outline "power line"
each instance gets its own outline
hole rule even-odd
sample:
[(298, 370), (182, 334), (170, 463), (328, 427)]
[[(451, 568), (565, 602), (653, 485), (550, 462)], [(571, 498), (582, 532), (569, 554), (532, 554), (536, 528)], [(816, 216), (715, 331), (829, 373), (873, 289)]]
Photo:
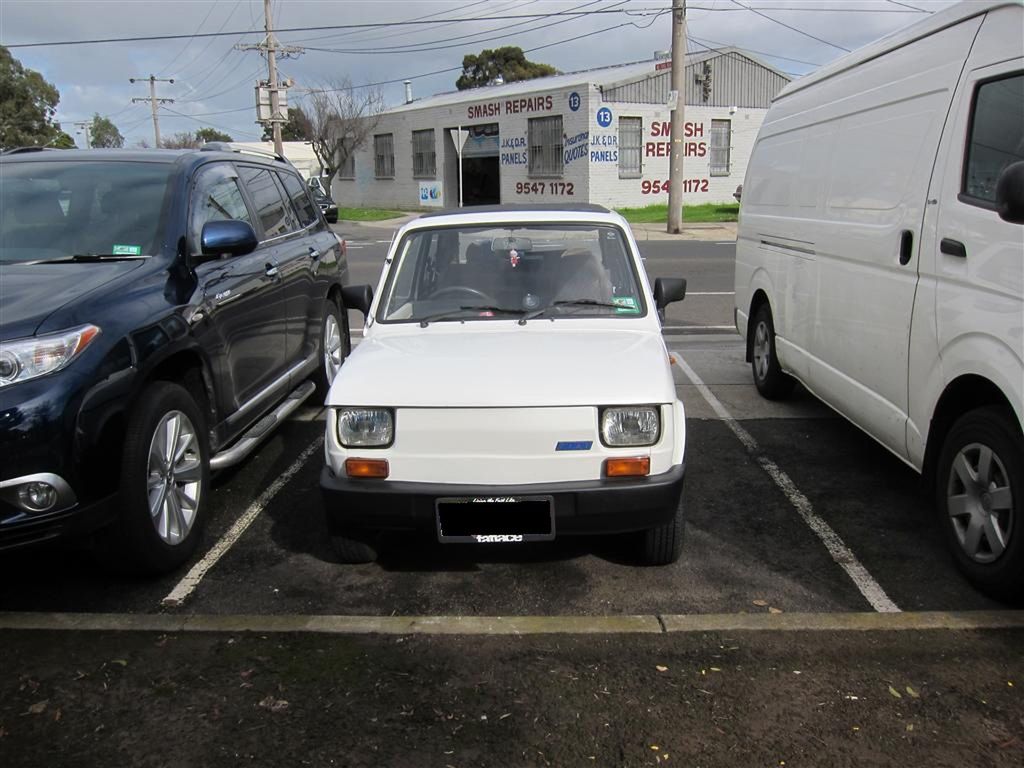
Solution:
[(796, 59), (776, 54), (744, 47), (740, 45), (727, 44), (711, 40), (707, 38), (702, 38), (692, 37), (691, 39), (704, 47), (709, 47), (704, 43), (709, 43), (717, 48), (734, 47), (749, 53), (760, 55), (800, 64), (817, 67), (823, 66), (822, 63)]
[(765, 14), (760, 11), (749, 6), (744, 6), (736, 0), (731, 1), (738, 6), (754, 13), (759, 16), (798, 33), (809, 38), (849, 53), (850, 49), (844, 47), (821, 38), (797, 28)]
[(239, 134), (249, 136), (260, 137), (256, 134), (245, 131), (240, 131), (213, 124), (206, 121), (200, 120), (194, 117), (163, 106), (163, 111), (174, 115), (192, 120), (204, 126), (210, 127), (229, 134)]
[[(185, 44), (168, 64), (157, 72), (157, 74), (163, 74), (168, 71), (171, 67), (184, 53), (195, 39), (195, 36), (191, 36)], [(197, 34), (200, 31), (216, 7), (215, 0), (211, 4), (207, 13), (196, 29)]]
[[(202, 58), (213, 44), (216, 38), (211, 38), (199, 53), (192, 57), (192, 61), (184, 66), (181, 71), (183, 73), (196, 64), (201, 64)], [(237, 0), (235, 5), (226, 17), (217, 31), (220, 32), (228, 23), (233, 17), (242, 0)]]
[(891, 3), (911, 10), (917, 12), (922, 13), (933, 14), (933, 11), (916, 7), (897, 0), (887, 0)]
[[(155, 35), (113, 38), (104, 38), (5, 44), (6, 48), (23, 48), (133, 42), (143, 42), (185, 39), (191, 37), (200, 38), (233, 36), (254, 34), (256, 30), (236, 30), (228, 32), (197, 33), (193, 34)], [(648, 12), (663, 13), (664, 8), (622, 9), (615, 8), (573, 12), (565, 11), (531, 14), (519, 14), (504, 16), (505, 20), (520, 19), (537, 19), (569, 16), (575, 18), (597, 15), (615, 14), (638, 15)], [(394, 26), (416, 26), (435, 22), (419, 20), (409, 20), (396, 22), (295, 27), (275, 30), (279, 33), (357, 29), (369, 29)], [(456, 19), (451, 19), (451, 23), (466, 23), (492, 21), (494, 17), (463, 17)]]

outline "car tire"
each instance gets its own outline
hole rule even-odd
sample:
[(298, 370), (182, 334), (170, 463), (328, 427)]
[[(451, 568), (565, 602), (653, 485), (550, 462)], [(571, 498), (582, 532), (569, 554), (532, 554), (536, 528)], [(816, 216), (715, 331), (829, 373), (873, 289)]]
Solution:
[(685, 517), (681, 499), (670, 522), (644, 531), (641, 546), (641, 565), (654, 566), (668, 565), (676, 562), (681, 555), (685, 534)]
[(331, 535), (331, 541), (335, 559), (340, 564), (360, 564), (374, 562), (377, 558), (377, 551), (373, 546), (363, 541), (340, 535)]
[(755, 385), (761, 395), (770, 400), (784, 399), (790, 395), (795, 385), (795, 380), (783, 372), (778, 362), (774, 324), (771, 309), (768, 303), (762, 303), (755, 313), (752, 321), (753, 327), (751, 342), (751, 367)]
[(205, 523), (210, 474), (208, 438), (204, 416), (189, 391), (175, 382), (154, 382), (142, 392), (126, 426), (120, 477), (119, 516), (100, 542), (100, 555), (117, 560), (110, 565), (136, 572), (156, 575), (173, 571), (189, 560), (196, 550)]
[(1024, 477), (1021, 473), (1024, 462), (1024, 439), (1017, 428), (1015, 415), (1006, 408), (985, 407), (969, 411), (955, 422), (944, 440), (935, 477), (936, 511), (947, 542), (960, 569), (972, 583), (985, 592), (1002, 600), (1018, 602), (1024, 595)]
[(323, 402), (333, 381), (351, 350), (351, 343), (347, 318), (347, 314), (334, 299), (326, 299), (321, 324), (319, 350), (320, 354), (319, 367), (316, 379), (318, 398)]

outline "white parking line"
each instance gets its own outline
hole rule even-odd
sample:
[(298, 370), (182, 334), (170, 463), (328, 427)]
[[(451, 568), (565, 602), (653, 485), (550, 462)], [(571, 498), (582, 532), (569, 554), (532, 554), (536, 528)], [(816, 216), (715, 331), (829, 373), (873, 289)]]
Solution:
[(761, 467), (772, 479), (825, 546), (834, 561), (847, 573), (858, 589), (875, 611), (883, 613), (896, 613), (900, 610), (827, 522), (816, 514), (811, 503), (781, 468), (763, 454), (753, 436), (740, 425), (694, 371), (682, 358), (682, 353), (675, 351), (676, 362), (720, 418), (736, 436)]
[(241, 536), (272, 499), (299, 470), (313, 454), (322, 448), (324, 438), (321, 436), (305, 449), (293, 463), (254, 501), (234, 524), (206, 554), (200, 561), (196, 563), (161, 602), (164, 607), (180, 606), (196, 588), (207, 573)]

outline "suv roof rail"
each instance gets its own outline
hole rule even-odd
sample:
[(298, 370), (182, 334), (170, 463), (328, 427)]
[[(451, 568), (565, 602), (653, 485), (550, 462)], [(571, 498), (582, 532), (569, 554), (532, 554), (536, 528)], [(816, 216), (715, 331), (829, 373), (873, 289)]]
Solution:
[(205, 143), (200, 147), (200, 151), (216, 151), (231, 152), (241, 154), (250, 154), (273, 159), (290, 165), (289, 161), (281, 154), (269, 150), (259, 149), (251, 147), (242, 147), (230, 142), (225, 142), (215, 141)]

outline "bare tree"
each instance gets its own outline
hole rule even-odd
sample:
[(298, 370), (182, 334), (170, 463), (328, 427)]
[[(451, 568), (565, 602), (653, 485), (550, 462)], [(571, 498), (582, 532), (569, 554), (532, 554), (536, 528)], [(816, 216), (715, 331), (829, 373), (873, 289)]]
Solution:
[(185, 131), (176, 133), (169, 137), (163, 139), (161, 145), (164, 149), (186, 149), (199, 147), (202, 143), (201, 139), (197, 137), (194, 133)]
[(384, 110), (384, 96), (379, 89), (355, 87), (347, 77), (310, 90), (303, 106), (303, 114), (308, 122), (307, 131), (313, 151), (326, 173), (326, 187), (329, 192), (334, 178), (350, 156), (363, 146), (378, 125), (380, 113)]

